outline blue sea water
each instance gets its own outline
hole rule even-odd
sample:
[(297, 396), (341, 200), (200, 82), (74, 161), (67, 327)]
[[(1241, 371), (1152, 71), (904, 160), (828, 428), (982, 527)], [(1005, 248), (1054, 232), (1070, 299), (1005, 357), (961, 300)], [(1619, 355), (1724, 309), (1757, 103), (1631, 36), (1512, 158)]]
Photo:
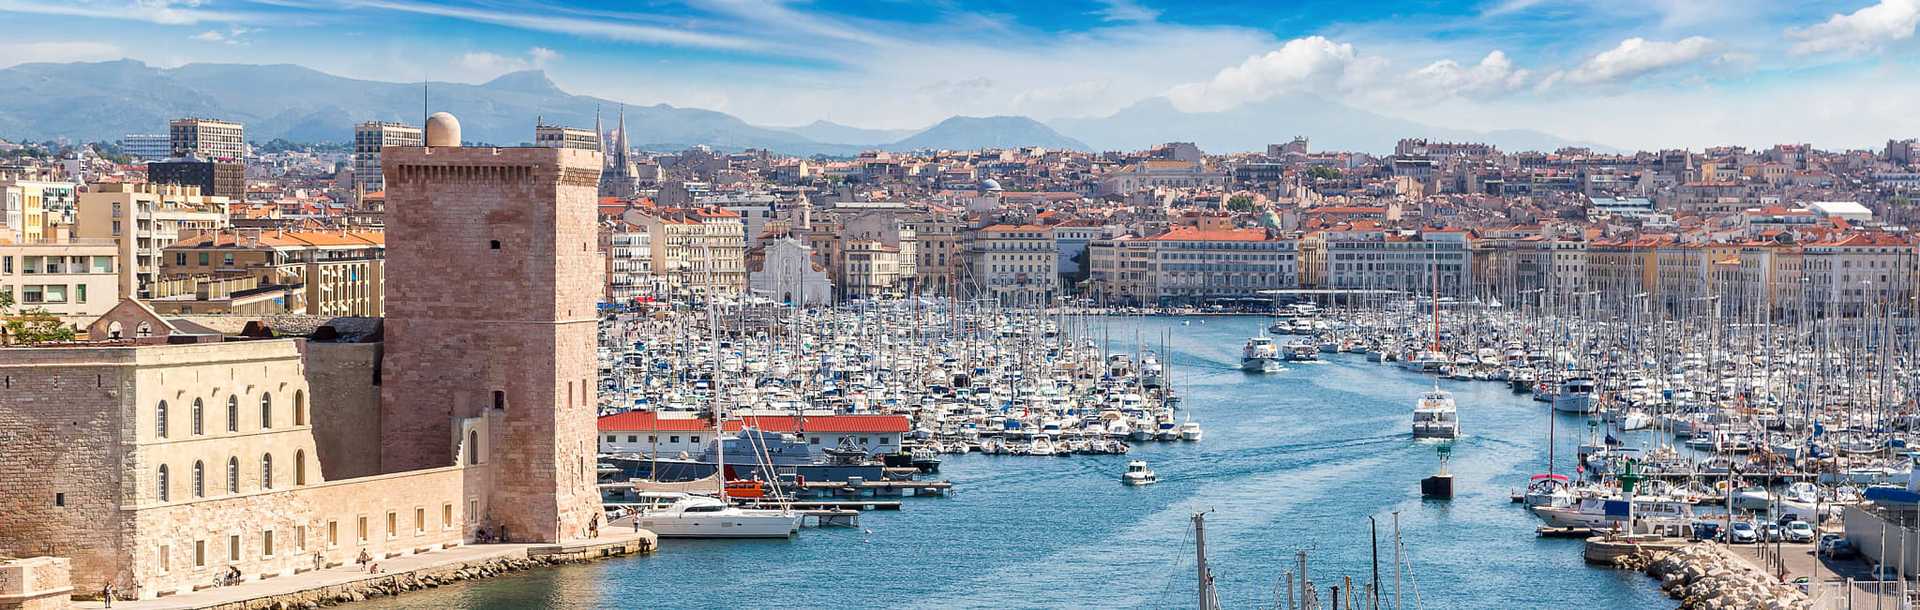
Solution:
[[(1439, 381), (1458, 401), (1465, 434), (1450, 450), (1458, 497), (1447, 502), (1421, 500), (1417, 482), (1437, 470), (1439, 446), (1410, 440), (1409, 412), (1418, 395), (1437, 381), (1345, 353), (1263, 377), (1234, 371), (1243, 340), (1260, 332), (1260, 317), (1111, 319), (1104, 323), (1116, 349), (1132, 350), (1135, 335), (1154, 343), (1165, 333), (1184, 407), (1207, 431), (1200, 443), (1139, 443), (1129, 456), (947, 456), (939, 476), (955, 482), (951, 498), (908, 498), (903, 511), (863, 513), (861, 528), (806, 529), (796, 539), (768, 541), (668, 541), (652, 556), (541, 570), (369, 602), (367, 609), (488, 608), (1192, 608), (1196, 600), (1190, 516), (1207, 510), (1208, 552), (1223, 608), (1272, 608), (1297, 551), (1306, 550), (1321, 599), (1346, 576), (1361, 588), (1373, 571), (1368, 517), (1378, 518), (1383, 588), (1392, 595), (1392, 514), (1397, 512), (1409, 565), (1401, 589), (1405, 608), (1671, 608), (1652, 581), (1641, 574), (1584, 566), (1580, 541), (1537, 539), (1537, 520), (1509, 501), (1508, 494), (1545, 466), (1549, 409), (1496, 383)], [(1146, 459), (1162, 478), (1158, 485), (1130, 488), (1117, 483), (1128, 459)], [(1561, 470), (1586, 432), (1585, 418), (1559, 416)]]

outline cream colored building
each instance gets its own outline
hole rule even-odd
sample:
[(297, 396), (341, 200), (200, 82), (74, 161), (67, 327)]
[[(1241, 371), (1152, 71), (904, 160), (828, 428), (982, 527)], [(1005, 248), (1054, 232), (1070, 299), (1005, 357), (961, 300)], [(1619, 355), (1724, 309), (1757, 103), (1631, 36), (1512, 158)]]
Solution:
[(0, 243), (0, 293), (12, 296), (18, 308), (42, 308), (70, 325), (84, 325), (113, 307), (119, 300), (118, 250), (112, 240), (70, 240), (62, 242), (45, 242), (18, 244)]
[(93, 185), (78, 197), (78, 216), (74, 236), (89, 239), (112, 239), (118, 243), (121, 266), (120, 294), (145, 298), (150, 295), (150, 285), (158, 276), (162, 251), (183, 235), (230, 227), (226, 198), (201, 196), (195, 186), (112, 183)]
[(652, 272), (665, 277), (667, 289), (678, 295), (705, 294), (740, 295), (746, 290), (745, 238), (738, 214), (719, 208), (634, 211), (631, 219), (645, 226), (650, 240)]
[(195, 118), (184, 118), (169, 121), (169, 134), (172, 157), (196, 157), (209, 160), (243, 161), (245, 157), (246, 147), (243, 124), (215, 119)]
[(1058, 292), (1058, 275), (1055, 271), (1056, 248), (1052, 238), (1052, 227), (1041, 225), (1012, 225), (1000, 224), (987, 226), (973, 231), (967, 251), (968, 283), (962, 293), (998, 300), (1002, 305), (1040, 307), (1050, 304)]
[(57, 239), (57, 227), (70, 223), (74, 212), (75, 196), (75, 184), (68, 182), (7, 178), (0, 178), (0, 242), (27, 243)]

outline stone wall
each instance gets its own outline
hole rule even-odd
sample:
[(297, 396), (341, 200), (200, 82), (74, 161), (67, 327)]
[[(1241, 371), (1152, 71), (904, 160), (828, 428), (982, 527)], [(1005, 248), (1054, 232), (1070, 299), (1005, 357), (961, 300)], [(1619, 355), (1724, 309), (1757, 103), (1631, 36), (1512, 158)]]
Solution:
[(69, 577), (69, 563), (65, 558), (47, 557), (0, 561), (0, 610), (63, 610), (71, 606), (69, 598), (72, 592)]
[(124, 403), (133, 395), (129, 369), (134, 357), (131, 349), (111, 350), (0, 348), (0, 555), (23, 556), (48, 555), (69, 558), (73, 572), (96, 574), (110, 573), (126, 553), (114, 524), (119, 523), (121, 500), (128, 491), (131, 460), (123, 460), (123, 444), (132, 431), (132, 423), (122, 416)]
[[(306, 487), (183, 503), (134, 511), (133, 581), (119, 584), (126, 591), (138, 583), (140, 595), (187, 592), (210, 584), (234, 567), (248, 580), (288, 575), (314, 568), (316, 554), (326, 564), (351, 563), (364, 551), (377, 560), (462, 544), (486, 516), (486, 495), (467, 491), (487, 489), (489, 470), (483, 465), (416, 471), (329, 482)], [(237, 535), (239, 560), (230, 556)], [(365, 519), (365, 540), (361, 539), (361, 519)], [(274, 538), (270, 555), (265, 537)]]
[(313, 387), (325, 389), (312, 396), (313, 431), (319, 467), (329, 480), (367, 476), (381, 473), (379, 437), (381, 430), (379, 385), (375, 385), (381, 345), (377, 343), (331, 343), (309, 342), (306, 349), (307, 377)]

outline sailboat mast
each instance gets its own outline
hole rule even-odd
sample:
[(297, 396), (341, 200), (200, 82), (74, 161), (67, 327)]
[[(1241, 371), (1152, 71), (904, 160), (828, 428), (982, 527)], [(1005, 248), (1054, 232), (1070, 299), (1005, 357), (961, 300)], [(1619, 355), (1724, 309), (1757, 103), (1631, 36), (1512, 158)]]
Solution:
[(1205, 548), (1204, 512), (1197, 512), (1192, 517), (1195, 539), (1198, 610), (1213, 610), (1212, 592)]

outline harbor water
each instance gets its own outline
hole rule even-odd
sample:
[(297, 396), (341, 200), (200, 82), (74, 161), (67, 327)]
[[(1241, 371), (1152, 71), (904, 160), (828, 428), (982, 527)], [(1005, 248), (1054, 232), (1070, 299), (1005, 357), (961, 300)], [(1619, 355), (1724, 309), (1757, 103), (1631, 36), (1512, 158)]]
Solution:
[[(1450, 501), (1421, 500), (1418, 481), (1436, 472), (1442, 445), (1412, 441), (1408, 425), (1413, 402), (1437, 380), (1350, 354), (1322, 354), (1322, 362), (1294, 364), (1279, 374), (1255, 375), (1237, 370), (1242, 343), (1266, 322), (1260, 317), (1160, 318), (1096, 320), (1118, 352), (1168, 336), (1174, 382), (1186, 412), (1205, 426), (1205, 439), (1196, 443), (1138, 443), (1129, 455), (1027, 456), (945, 456), (939, 477), (955, 482), (952, 498), (906, 498), (904, 511), (863, 513), (860, 528), (808, 528), (792, 540), (751, 541), (670, 540), (653, 556), (528, 572), (365, 603), (367, 610), (443, 608), (830, 608), (1177, 608), (1195, 605), (1191, 514), (1207, 510), (1207, 549), (1223, 608), (1272, 608), (1284, 595), (1283, 577), (1303, 549), (1323, 604), (1345, 576), (1359, 589), (1374, 573), (1368, 516), (1379, 519), (1379, 572), (1387, 595), (1393, 594), (1393, 514), (1397, 511), (1407, 562), (1400, 587), (1406, 608), (1650, 608), (1670, 606), (1652, 581), (1637, 573), (1588, 567), (1581, 562), (1581, 540), (1536, 539), (1538, 520), (1508, 498), (1546, 463), (1549, 408), (1498, 383), (1436, 381), (1458, 401), (1464, 436), (1449, 447), (1458, 496)], [(1558, 421), (1561, 470), (1571, 469), (1573, 449), (1586, 435), (1586, 418), (1562, 415)], [(1117, 480), (1130, 459), (1146, 459), (1161, 479), (1157, 485), (1127, 488)]]

